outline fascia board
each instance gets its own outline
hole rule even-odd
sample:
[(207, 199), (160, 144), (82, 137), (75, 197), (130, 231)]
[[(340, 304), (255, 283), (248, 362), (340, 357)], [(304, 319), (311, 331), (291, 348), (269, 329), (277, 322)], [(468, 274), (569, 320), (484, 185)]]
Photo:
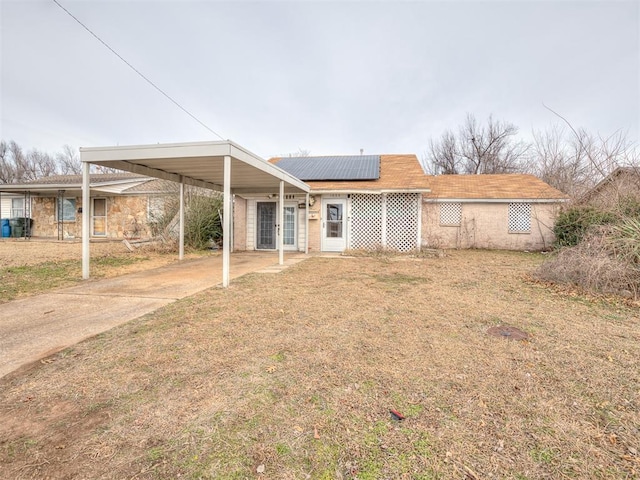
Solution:
[(432, 192), (428, 189), (342, 189), (338, 190), (318, 189), (312, 189), (309, 193), (313, 195), (318, 194), (376, 194), (399, 193), (421, 193), (423, 194)]
[(485, 198), (462, 198), (464, 199), (456, 198), (423, 198), (423, 203), (515, 203), (519, 202), (524, 203), (560, 203), (567, 202), (569, 199), (542, 199), (520, 198), (489, 199)]

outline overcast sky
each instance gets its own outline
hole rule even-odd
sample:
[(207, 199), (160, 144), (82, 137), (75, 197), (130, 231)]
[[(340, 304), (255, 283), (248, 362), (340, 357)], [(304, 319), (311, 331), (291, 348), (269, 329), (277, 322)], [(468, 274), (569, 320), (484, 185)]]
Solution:
[[(640, 141), (640, 1), (381, 1), (373, 2), (279, 1), (231, 2), (209, 1), (58, 1), (105, 42), (211, 129), (265, 158), (305, 148), (315, 155), (372, 153), (412, 153), (423, 156), (431, 139), (463, 122), (467, 111), (483, 121), (488, 115), (517, 124), (523, 137), (560, 121), (543, 106), (543, 102), (578, 126), (607, 135), (621, 129), (634, 141)], [(1, 32), (0, 137), (30, 147), (56, 152), (66, 143), (76, 147), (219, 140), (145, 82), (52, 1), (0, 0)]]

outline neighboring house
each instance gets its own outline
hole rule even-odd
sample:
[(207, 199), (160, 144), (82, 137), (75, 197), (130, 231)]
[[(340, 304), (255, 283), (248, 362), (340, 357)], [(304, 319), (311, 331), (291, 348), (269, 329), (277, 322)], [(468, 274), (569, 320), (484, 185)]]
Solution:
[(616, 208), (626, 200), (640, 202), (640, 168), (626, 167), (618, 167), (582, 197), (580, 203), (586, 203), (606, 208)]
[(497, 174), (493, 175), (444, 175), (430, 177), (431, 192), (424, 197), (423, 237), (425, 246), (445, 248), (476, 248), (522, 250), (540, 250), (550, 247), (554, 240), (553, 227), (560, 205), (569, 199), (566, 195), (532, 175), (520, 174)]
[[(553, 225), (559, 207), (568, 197), (532, 175), (455, 175), (427, 176), (415, 155), (367, 155), (353, 156), (277, 158), (269, 161), (311, 186), (308, 228), (309, 251), (344, 251), (350, 249), (387, 248), (402, 251), (416, 250), (422, 247), (455, 248), (482, 248), (532, 250), (548, 248), (553, 243)], [(234, 211), (234, 249), (239, 250), (275, 250), (278, 231), (277, 212), (280, 199), (274, 196), (244, 194), (235, 196)], [(304, 251), (306, 231), (304, 195), (290, 195), (284, 197), (284, 215), (283, 230), (285, 249)]]
[[(150, 235), (150, 222), (163, 211), (166, 198), (176, 190), (175, 183), (129, 173), (118, 173), (114, 174), (90, 174), (91, 199), (91, 219), (90, 234), (92, 238), (131, 238), (144, 237)], [(33, 221), (31, 236), (62, 239), (80, 238), (82, 230), (82, 175), (56, 175), (21, 184), (0, 184), (0, 193), (3, 199), (0, 214), (1, 218), (16, 217), (30, 217)], [(11, 211), (5, 211), (5, 197), (10, 198), (12, 203)], [(18, 200), (22, 200), (23, 210), (19, 211), (12, 206), (19, 204)]]
[[(428, 181), (415, 155), (362, 155), (356, 156), (299, 157), (270, 159), (272, 163), (311, 186), (308, 227), (308, 241), (309, 251), (341, 252), (348, 249), (367, 249), (382, 247), (403, 251), (415, 250), (421, 246), (421, 196), (429, 192)], [(305, 195), (285, 195), (284, 200), (273, 196), (244, 194), (235, 196), (234, 211), (234, 248), (238, 250), (275, 250), (278, 230), (277, 215), (279, 201), (284, 201), (283, 237), (285, 249), (304, 251), (306, 238)]]
[(25, 196), (20, 194), (2, 194), (0, 185), (0, 218), (6, 218), (21, 217), (25, 216), (25, 211), (29, 212), (29, 202), (27, 202)]

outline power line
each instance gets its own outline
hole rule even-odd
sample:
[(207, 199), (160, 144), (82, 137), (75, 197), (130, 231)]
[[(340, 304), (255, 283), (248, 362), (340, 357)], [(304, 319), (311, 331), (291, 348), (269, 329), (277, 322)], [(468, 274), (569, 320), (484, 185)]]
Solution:
[(222, 140), (226, 140), (221, 135), (209, 127), (175, 100), (125, 59), (110, 46), (69, 11), (56, 0), (52, 0), (56, 5), (72, 18), (104, 46), (115, 55), (130, 68), (165, 97), (203, 127), (215, 135)]

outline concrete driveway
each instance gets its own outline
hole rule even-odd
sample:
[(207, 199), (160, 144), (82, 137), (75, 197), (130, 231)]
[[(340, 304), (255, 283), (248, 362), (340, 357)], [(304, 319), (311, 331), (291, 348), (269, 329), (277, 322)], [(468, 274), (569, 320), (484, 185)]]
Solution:
[[(90, 337), (151, 312), (163, 306), (221, 283), (222, 279), (222, 256), (217, 256), (174, 263), (168, 266), (108, 279), (90, 280), (76, 286), (18, 300), (0, 305), (0, 377), (32, 362), (52, 354)], [(308, 257), (302, 254), (290, 254), (285, 256), (285, 266), (279, 266), (277, 253), (251, 253), (231, 254), (230, 277), (234, 279), (251, 272), (275, 273)]]

